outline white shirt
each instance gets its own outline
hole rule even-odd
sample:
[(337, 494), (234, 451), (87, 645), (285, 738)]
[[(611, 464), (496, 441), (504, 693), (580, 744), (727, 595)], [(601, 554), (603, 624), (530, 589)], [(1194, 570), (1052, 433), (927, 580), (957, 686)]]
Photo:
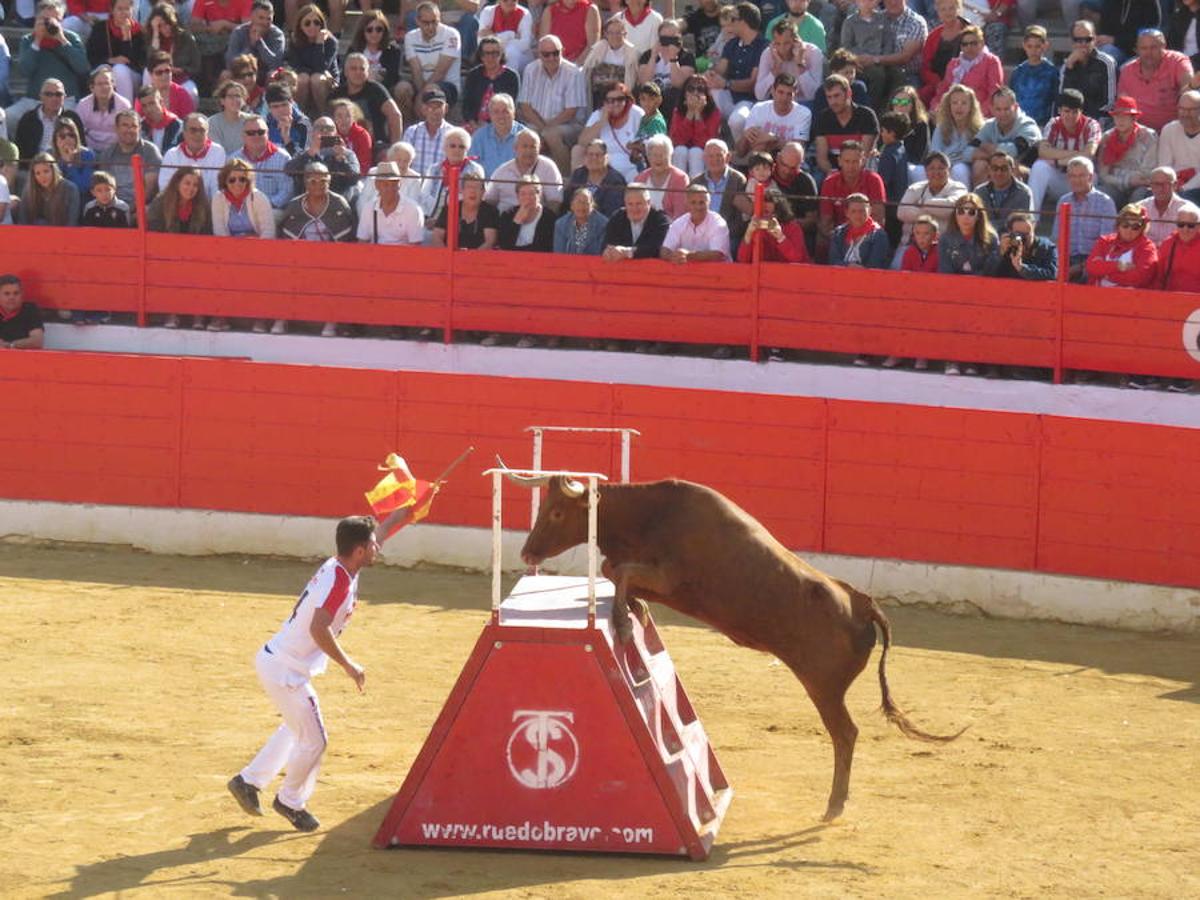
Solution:
[(525, 174), (532, 174), (541, 181), (543, 202), (558, 207), (562, 200), (562, 178), (556, 164), (545, 156), (539, 156), (531, 173), (522, 172), (515, 159), (501, 165), (493, 173), (486, 190), (484, 199), (495, 206), (502, 213), (518, 205), (516, 180)]
[(38, 115), (42, 123), (42, 132), (39, 145), (39, 151), (50, 151), (52, 148), (54, 131), (59, 119), (58, 115), (49, 116), (45, 115), (44, 111), (39, 107)]
[(1152, 196), (1139, 201), (1138, 205), (1146, 211), (1149, 219), (1146, 235), (1158, 246), (1175, 231), (1175, 225), (1180, 209), (1188, 202), (1177, 194), (1173, 194), (1165, 213), (1159, 214), (1155, 200)]
[(526, 103), (545, 120), (553, 119), (569, 108), (576, 109), (576, 121), (579, 111), (590, 107), (589, 90), (581, 68), (564, 59), (553, 77), (547, 74), (540, 59), (535, 59), (526, 66), (522, 74), (518, 96), (518, 103)]
[(903, 224), (900, 246), (904, 248), (908, 245), (913, 224), (920, 215), (926, 214), (932, 217), (938, 223), (940, 232), (944, 233), (949, 226), (953, 213), (953, 207), (958, 198), (967, 193), (967, 188), (959, 182), (949, 179), (940, 191), (932, 191), (927, 180), (914, 183), (909, 186), (903, 196), (897, 209), (897, 217)]
[(359, 242), (395, 245), (420, 244), (424, 238), (424, 215), (419, 205), (401, 196), (396, 207), (391, 214), (383, 213), (377, 201), (360, 216), (356, 235)]
[(429, 80), (443, 56), (449, 56), (454, 59), (443, 80), (461, 87), (461, 39), (457, 30), (440, 22), (432, 39), (426, 41), (419, 28), (406, 32), (404, 40), (404, 57), (406, 61), (417, 60), (426, 80)]
[(5, 177), (0, 174), (0, 205), (4, 205), (5, 209), (3, 218), (0, 221), (0, 225), (12, 225), (11, 208), (11, 197), (8, 185)]
[(782, 143), (798, 140), (808, 143), (812, 117), (811, 113), (807, 108), (795, 103), (787, 114), (782, 116), (775, 111), (774, 100), (767, 100), (754, 105), (746, 121), (746, 129), (757, 127), (779, 138)]
[[(518, 9), (522, 10), (522, 17), (515, 32), (511, 31), (500, 32), (493, 35), (500, 41), (503, 49), (508, 50), (510, 44), (514, 45), (516, 49), (527, 52), (530, 48), (532, 40), (533, 24), (533, 17), (530, 11), (523, 4), (518, 4)], [(494, 21), (499, 3), (494, 3), (484, 8), (479, 14), (479, 27), (481, 31), (487, 29), (494, 30)]]
[(1176, 192), (1189, 190), (1200, 187), (1200, 134), (1190, 137), (1186, 134), (1180, 121), (1174, 120), (1164, 126), (1159, 137), (1158, 150), (1158, 166), (1170, 166), (1178, 172), (1191, 168), (1198, 170), (1189, 180), (1176, 186)]
[(219, 143), (213, 142), (205, 155), (197, 159), (186, 156), (183, 151), (184, 144), (176, 145), (163, 153), (163, 164), (159, 171), (158, 178), (159, 191), (164, 190), (177, 168), (192, 166), (199, 168), (207, 197), (212, 198), (218, 190), (217, 183), (218, 170), (226, 163), (226, 153)]
[(699, 225), (694, 224), (690, 212), (679, 217), (670, 225), (662, 246), (668, 250), (705, 251), (719, 251), (725, 260), (730, 260), (730, 238), (727, 224), (720, 215), (710, 210)]
[[(602, 127), (598, 138), (607, 145), (611, 167), (625, 177), (627, 181), (631, 181), (639, 173), (629, 156), (628, 146), (636, 134), (644, 116), (644, 111), (634, 103), (630, 108), (624, 124), (615, 129), (607, 121)], [(592, 112), (586, 122), (585, 128), (596, 124), (604, 113), (603, 107)]]
[[(374, 180), (378, 167), (372, 167), (362, 182), (362, 188), (356, 204), (356, 213), (360, 218), (369, 212), (373, 205), (377, 196)], [(402, 173), (400, 193), (402, 198), (411, 201), (420, 206), (423, 181), (423, 176), (410, 170), (409, 173)]]
[(300, 684), (325, 671), (329, 659), (312, 638), (310, 631), (315, 611), (319, 608), (325, 609), (332, 617), (330, 628), (335, 637), (339, 636), (348, 623), (355, 609), (357, 597), (357, 575), (352, 577), (335, 556), (325, 561), (312, 577), (278, 632), (266, 644), (267, 651), (288, 669), (288, 684)]

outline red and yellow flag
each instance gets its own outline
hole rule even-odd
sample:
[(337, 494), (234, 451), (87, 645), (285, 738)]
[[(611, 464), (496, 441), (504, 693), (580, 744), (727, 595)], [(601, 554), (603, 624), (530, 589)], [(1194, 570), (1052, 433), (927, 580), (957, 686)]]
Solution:
[(392, 452), (378, 468), (387, 473), (365, 496), (368, 503), (377, 519), (381, 521), (396, 511), (411, 506), (415, 507), (410, 517), (405, 524), (414, 523), (421, 520), (428, 514), (435, 492), (431, 483), (414, 477), (404, 458)]

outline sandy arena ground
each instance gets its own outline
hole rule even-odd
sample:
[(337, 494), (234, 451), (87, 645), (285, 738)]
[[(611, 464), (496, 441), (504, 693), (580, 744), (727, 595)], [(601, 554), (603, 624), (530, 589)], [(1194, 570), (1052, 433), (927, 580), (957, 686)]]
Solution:
[(931, 731), (972, 726), (954, 746), (933, 747), (908, 741), (876, 715), (879, 698), (874, 677), (860, 677), (849, 701), (861, 730), (847, 815), (833, 827), (819, 825), (832, 773), (830, 745), (811, 705), (788, 671), (664, 610), (655, 610), (663, 634), (737, 794), (710, 860), (446, 850), (372, 851), (370, 840), (486, 619), (488, 579), (454, 573), (376, 568), (363, 576), (362, 605), (344, 642), (369, 672), (364, 696), (337, 670), (318, 681), (332, 742), (312, 806), (324, 824), (313, 836), (294, 833), (276, 815), (250, 820), (234, 805), (223, 784), (248, 759), (276, 722), (252, 672), (251, 656), (289, 611), (314, 565), (291, 560), (163, 557), (97, 546), (32, 546), (0, 543), (0, 679), (7, 686), (0, 710), (0, 896), (123, 896), (428, 897), (487, 894), (520, 897), (884, 896), (895, 897), (1196, 897), (1200, 889), (1200, 641), (1063, 626), (953, 617), (909, 608), (889, 610), (898, 644), (888, 670), (896, 696)]

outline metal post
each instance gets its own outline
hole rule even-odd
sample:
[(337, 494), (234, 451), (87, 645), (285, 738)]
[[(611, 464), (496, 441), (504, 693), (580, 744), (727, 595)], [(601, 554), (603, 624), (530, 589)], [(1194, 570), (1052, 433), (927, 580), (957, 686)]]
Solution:
[(631, 447), (631, 429), (623, 428), (621, 431), (621, 479), (622, 483), (628, 483), (630, 479)]
[[(533, 433), (532, 464), (531, 468), (539, 471), (542, 467), (543, 429), (535, 426), (530, 429)], [(540, 494), (541, 488), (536, 487), (531, 490), (531, 515), (530, 524), (531, 530), (536, 521), (540, 505)]]
[(146, 255), (146, 196), (143, 159), (138, 155), (134, 155), (131, 160), (135, 200), (135, 210), (138, 233), (138, 243), (140, 255), (138, 262), (138, 276), (137, 323), (138, 327), (146, 327), (146, 272), (147, 268)]
[[(753, 237), (752, 246), (752, 305), (751, 336), (749, 354), (751, 362), (757, 362), (759, 358), (760, 296), (761, 291), (762, 241), (763, 232), (759, 229)], [(761, 183), (756, 185), (753, 215), (756, 220), (762, 218), (764, 200), (765, 184)]]
[(598, 565), (598, 481), (596, 475), (588, 475), (588, 629), (594, 629), (596, 620), (596, 581)]
[(446, 172), (447, 188), (447, 245), (449, 252), (447, 274), (447, 292), (444, 310), (443, 339), (445, 344), (450, 344), (453, 340), (454, 270), (455, 266), (455, 254), (459, 247), (460, 195), (460, 180), (461, 166), (449, 165)]
[(502, 534), (502, 505), (501, 501), (502, 475), (501, 471), (492, 471), (492, 522), (493, 526), (492, 557), (492, 624), (498, 623), (501, 600)]
[(1060, 231), (1058, 236), (1057, 306), (1056, 353), (1053, 377), (1053, 384), (1061, 384), (1063, 379), (1065, 296), (1069, 279), (1070, 254), (1071, 207), (1069, 202), (1063, 202), (1059, 208)]

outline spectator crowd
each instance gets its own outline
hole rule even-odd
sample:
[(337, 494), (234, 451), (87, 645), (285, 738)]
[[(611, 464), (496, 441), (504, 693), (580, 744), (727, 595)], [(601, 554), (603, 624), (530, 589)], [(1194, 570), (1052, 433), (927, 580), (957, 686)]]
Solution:
[[(436, 3), (402, 0), (397, 11), (366, 0), (352, 19), (344, 1), (196, 0), (18, 0), (10, 14), (27, 30), (12, 62), (0, 41), (0, 222), (29, 225), (131, 227), (143, 213), (148, 230), (247, 238), (444, 246), (453, 231), (460, 249), (593, 255), (615, 262), (653, 257), (682, 265), (755, 260), (1032, 280), (1054, 280), (1062, 267), (1073, 281), (1105, 286), (1200, 291), (1200, 0), (767, 0), (677, 8), (674, 0), (556, 0), (550, 3), (458, 0), (453, 26)], [(1062, 12), (1070, 44), (1057, 50), (1038, 17)], [(10, 95), (10, 71), (24, 77), (24, 97)], [(458, 223), (450, 229), (452, 183), (457, 180)], [(279, 321), (251, 323), (257, 331), (287, 331)], [(133, 157), (141, 158), (145, 183), (134, 185)], [(203, 327), (226, 330), (230, 322), (215, 318)]]

